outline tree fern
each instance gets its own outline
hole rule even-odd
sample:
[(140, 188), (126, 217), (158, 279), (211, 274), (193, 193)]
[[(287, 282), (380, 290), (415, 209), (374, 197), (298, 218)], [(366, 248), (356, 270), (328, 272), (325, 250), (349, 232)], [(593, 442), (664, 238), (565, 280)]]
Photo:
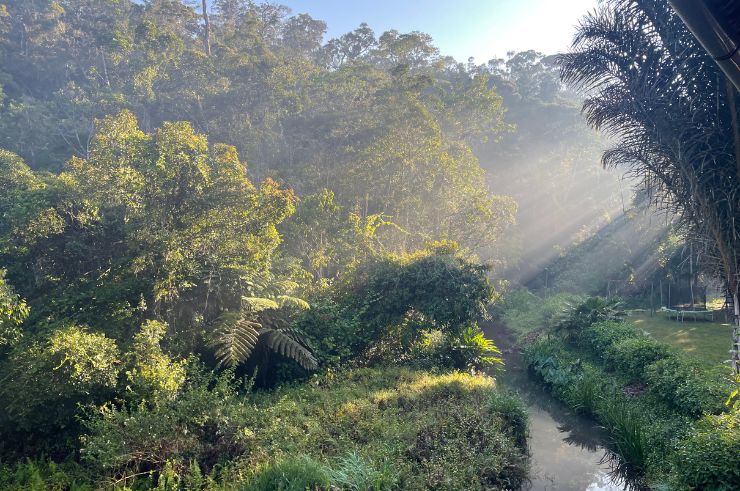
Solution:
[(294, 360), (304, 368), (310, 370), (317, 368), (318, 363), (303, 339), (303, 335), (298, 330), (279, 327), (287, 324), (288, 320), (281, 308), (285, 306), (303, 309), (309, 308), (308, 303), (298, 298), (282, 295), (275, 300), (258, 297), (243, 297), (243, 306), (240, 312), (224, 312), (216, 321), (211, 345), (220, 366), (232, 367), (244, 362), (249, 358), (260, 340), (264, 340), (266, 346), (271, 350)]
[(229, 367), (237, 365), (248, 359), (253, 351), (259, 338), (261, 326), (258, 322), (246, 319), (242, 312), (224, 312), (216, 321), (216, 326), (214, 330), (214, 337), (211, 345), (214, 349), (219, 365)]
[(307, 370), (312, 370), (317, 368), (317, 361), (309, 349), (299, 342), (300, 334), (296, 331), (290, 330), (264, 329), (261, 333), (265, 338), (267, 345), (270, 349), (294, 360)]

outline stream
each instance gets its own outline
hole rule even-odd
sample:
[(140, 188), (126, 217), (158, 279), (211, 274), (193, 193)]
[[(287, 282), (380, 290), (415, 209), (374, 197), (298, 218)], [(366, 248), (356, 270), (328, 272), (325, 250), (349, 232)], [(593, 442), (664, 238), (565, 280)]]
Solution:
[(495, 377), (502, 385), (518, 393), (527, 405), (529, 413), (529, 443), (531, 458), (530, 483), (522, 489), (533, 491), (618, 491), (631, 488), (611, 471), (610, 459), (617, 458), (606, 447), (608, 435), (595, 421), (577, 414), (552, 397), (545, 387), (530, 379), (525, 363), (511, 333), (490, 322), (482, 322), (481, 326), (487, 336), (502, 350), (505, 363), (505, 372)]

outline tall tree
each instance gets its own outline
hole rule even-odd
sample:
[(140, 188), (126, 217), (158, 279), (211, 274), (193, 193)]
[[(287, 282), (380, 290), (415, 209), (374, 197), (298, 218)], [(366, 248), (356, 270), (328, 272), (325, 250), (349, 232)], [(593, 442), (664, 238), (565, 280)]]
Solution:
[[(733, 103), (735, 89), (686, 28), (665, 0), (607, 0), (599, 9), (582, 19), (571, 52), (561, 57), (563, 79), (581, 88), (588, 95), (583, 108), (589, 123), (617, 137), (619, 143), (603, 155), (604, 166), (625, 166), (642, 179), (642, 184), (653, 193), (655, 200), (680, 215), (695, 237), (705, 245), (705, 254), (714, 259), (738, 307), (740, 236), (736, 225), (740, 220), (740, 170), (733, 128), (738, 109)], [(739, 372), (740, 316), (736, 315), (732, 344), (732, 365)]]

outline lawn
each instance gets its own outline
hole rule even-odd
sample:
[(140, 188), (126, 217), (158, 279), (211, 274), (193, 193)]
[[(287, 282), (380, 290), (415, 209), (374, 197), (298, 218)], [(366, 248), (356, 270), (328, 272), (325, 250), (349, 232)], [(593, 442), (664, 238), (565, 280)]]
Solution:
[(731, 324), (716, 322), (685, 320), (681, 322), (669, 319), (660, 314), (655, 314), (652, 318), (648, 312), (638, 312), (627, 318), (636, 325), (657, 339), (682, 349), (704, 361), (708, 364), (712, 364), (728, 360), (732, 328)]

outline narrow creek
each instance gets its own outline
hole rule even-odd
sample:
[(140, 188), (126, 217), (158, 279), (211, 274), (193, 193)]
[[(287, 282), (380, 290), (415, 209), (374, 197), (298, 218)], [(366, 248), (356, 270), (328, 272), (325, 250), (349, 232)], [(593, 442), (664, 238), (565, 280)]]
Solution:
[(608, 458), (614, 457), (605, 446), (609, 436), (594, 421), (576, 414), (551, 396), (543, 386), (530, 379), (527, 368), (520, 351), (515, 345), (513, 335), (503, 327), (490, 322), (485, 322), (480, 325), (486, 334), (502, 350), (505, 363), (505, 372), (496, 377), (503, 385), (518, 393), (527, 404), (530, 418), (530, 434), (529, 443), (531, 459), (530, 484), (523, 489), (530, 491), (618, 491), (630, 488), (621, 479), (612, 473)]

